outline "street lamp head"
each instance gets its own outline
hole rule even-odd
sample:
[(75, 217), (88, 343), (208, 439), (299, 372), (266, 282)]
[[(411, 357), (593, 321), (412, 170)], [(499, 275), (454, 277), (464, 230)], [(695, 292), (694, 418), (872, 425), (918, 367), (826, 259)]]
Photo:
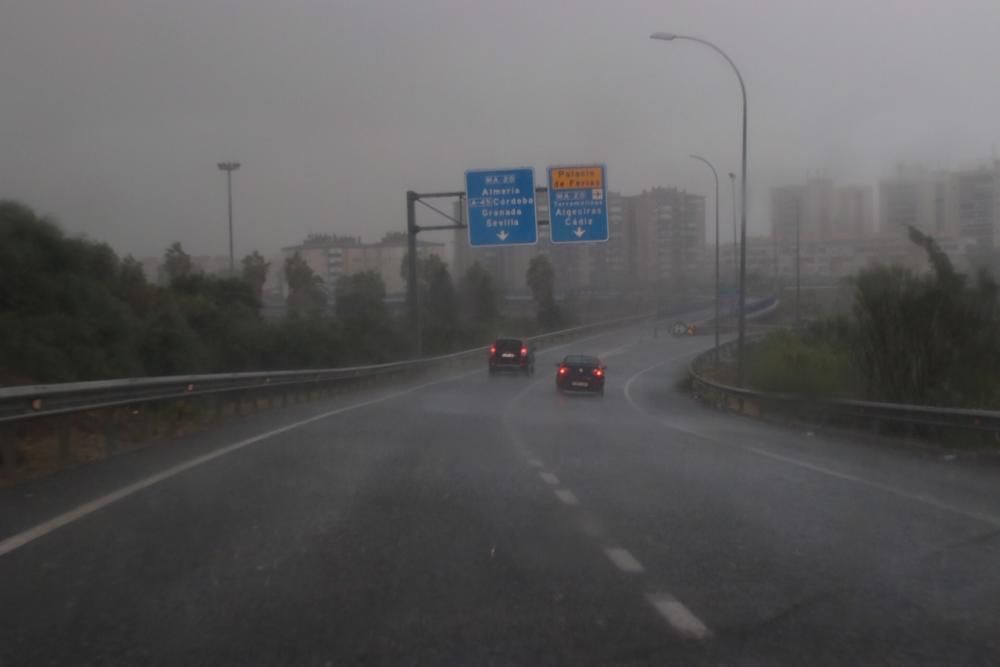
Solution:
[(658, 40), (667, 41), (671, 41), (677, 38), (677, 34), (662, 32), (656, 32), (650, 36), (651, 39)]
[(241, 163), (237, 162), (218, 162), (218, 169), (226, 171), (233, 171), (239, 169)]

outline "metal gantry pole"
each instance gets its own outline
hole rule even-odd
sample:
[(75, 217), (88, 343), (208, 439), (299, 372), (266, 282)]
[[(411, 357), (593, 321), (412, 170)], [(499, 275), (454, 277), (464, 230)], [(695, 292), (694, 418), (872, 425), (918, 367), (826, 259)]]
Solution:
[(232, 171), (227, 169), (227, 184), (228, 206), (228, 225), (230, 274), (235, 275), (234, 249), (233, 236), (233, 222), (232, 199)]
[[(435, 198), (448, 198), (457, 197), (463, 203), (466, 195), (465, 191), (420, 193), (411, 190), (406, 192), (408, 264), (407, 269), (407, 300), (410, 311), (409, 315), (415, 343), (415, 353), (417, 357), (422, 356), (422, 317), (420, 305), (419, 273), (417, 264), (418, 260), (418, 251), (417, 234), (422, 231), (432, 231), (465, 229), (466, 225), (462, 221), (462, 214), (456, 219), (437, 208), (429, 204), (425, 200)], [(415, 208), (417, 202), (454, 223), (449, 225), (431, 225), (417, 226)]]
[(406, 191), (406, 204), (408, 244), (407, 287), (411, 322), (415, 344), (415, 356), (419, 358), (422, 354), (422, 326), (420, 314), (417, 260), (417, 234), (419, 230), (416, 224), (415, 205), (419, 195), (413, 191)]
[(700, 161), (707, 165), (712, 171), (715, 183), (715, 282), (714, 309), (715, 311), (714, 322), (715, 361), (719, 363), (720, 331), (720, 238), (719, 215), (719, 180), (717, 171), (710, 161), (703, 157), (698, 155), (691, 155), (690, 157)]

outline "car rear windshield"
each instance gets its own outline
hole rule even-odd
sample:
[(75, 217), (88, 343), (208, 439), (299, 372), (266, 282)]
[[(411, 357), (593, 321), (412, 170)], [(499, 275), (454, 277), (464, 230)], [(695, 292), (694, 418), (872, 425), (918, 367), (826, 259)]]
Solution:
[(522, 346), (522, 341), (518, 339), (498, 339), (495, 344), (497, 350), (503, 352), (512, 351), (519, 352)]
[(581, 355), (569, 355), (564, 359), (564, 363), (574, 365), (599, 365), (599, 361), (596, 357)]

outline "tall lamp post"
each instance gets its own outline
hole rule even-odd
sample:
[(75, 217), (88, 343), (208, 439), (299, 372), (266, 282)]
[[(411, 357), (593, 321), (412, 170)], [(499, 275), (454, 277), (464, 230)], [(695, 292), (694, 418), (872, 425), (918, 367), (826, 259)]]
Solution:
[(745, 366), (744, 359), (745, 325), (745, 309), (746, 287), (745, 283), (746, 265), (746, 230), (747, 222), (746, 218), (747, 166), (747, 100), (746, 91), (742, 75), (730, 57), (720, 48), (708, 40), (696, 37), (662, 32), (652, 34), (650, 39), (667, 41), (682, 40), (694, 41), (710, 48), (723, 57), (732, 68), (740, 84), (743, 104), (742, 113), (741, 188), (741, 241), (740, 245), (739, 290), (738, 350), (737, 367), (738, 384), (743, 387)]
[(738, 282), (739, 267), (738, 242), (738, 229), (737, 206), (735, 179), (735, 175), (732, 171), (728, 173), (731, 185), (732, 201), (733, 233), (733, 250), (734, 272), (734, 282)]
[(232, 172), (239, 169), (241, 163), (237, 162), (219, 162), (218, 168), (226, 172), (227, 178), (228, 210), (229, 257), (230, 275), (235, 275), (233, 232), (232, 193)]
[(796, 206), (795, 254), (795, 287), (796, 291), (795, 298), (795, 325), (797, 330), (801, 327), (800, 308), (800, 296), (801, 292), (800, 273), (800, 242), (801, 220), (801, 209), (802, 201), (798, 200)]
[(714, 301), (715, 317), (714, 316), (715, 359), (717, 364), (719, 361), (719, 347), (720, 307), (719, 303), (720, 297), (720, 269), (719, 262), (720, 240), (719, 236), (720, 232), (719, 225), (719, 180), (717, 171), (710, 161), (701, 156), (692, 154), (691, 158), (702, 162), (708, 166), (711, 170), (715, 181), (715, 290)]

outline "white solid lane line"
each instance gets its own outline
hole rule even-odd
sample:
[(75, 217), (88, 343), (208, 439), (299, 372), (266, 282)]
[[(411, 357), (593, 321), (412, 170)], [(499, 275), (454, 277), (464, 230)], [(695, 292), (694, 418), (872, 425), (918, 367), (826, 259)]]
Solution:
[(559, 484), (559, 479), (554, 474), (547, 472), (539, 472), (539, 476), (540, 476), (542, 480), (551, 485), (556, 486)]
[(643, 369), (632, 375), (626, 382), (624, 386), (624, 393), (627, 400), (637, 411), (648, 416), (651, 416), (642, 409), (633, 399), (631, 393), (631, 389), (634, 382), (640, 377), (648, 372), (679, 359), (695, 355), (698, 351), (696, 350), (673, 356)]
[(750, 445), (738, 444), (701, 432), (685, 428), (648, 412), (638, 405), (631, 395), (631, 387), (634, 381), (646, 373), (672, 360), (668, 359), (641, 370), (628, 379), (623, 389), (627, 400), (634, 409), (645, 416), (655, 419), (668, 428), (700, 438), (711, 443), (735, 448), (834, 478), (873, 488), (897, 497), (961, 516), (979, 521), (996, 528), (1000, 528), (1000, 516), (967, 509), (941, 501), (929, 495), (913, 493), (903, 489), (792, 457), (771, 452), (762, 448)]
[(422, 384), (365, 401), (322, 413), (237, 442), (189, 460), (90, 501), (28, 529), (0, 541), (0, 557), (5, 555), (67, 525), (79, 520), (105, 507), (193, 468), (251, 445), (298, 428), (333, 416), (390, 400), (427, 387), (459, 379), (482, 371), (478, 370)]
[(1000, 517), (984, 513), (967, 510), (938, 500), (930, 496), (912, 493), (887, 485), (818, 465), (774, 453), (752, 446), (744, 446), (743, 449), (759, 455), (832, 477), (870, 487), (901, 498), (923, 504), (939, 510), (956, 514), (983, 522), (995, 528), (1000, 528)]
[(564, 489), (557, 489), (553, 492), (559, 500), (565, 504), (570, 505), (578, 505), (579, 503), (578, 499), (571, 491)]
[(620, 547), (604, 548), (605, 553), (612, 562), (623, 572), (629, 574), (636, 574), (644, 572), (644, 568), (641, 563), (636, 560), (628, 550)]
[(653, 606), (676, 631), (685, 636), (697, 639), (704, 639), (710, 637), (711, 633), (704, 623), (699, 619), (679, 601), (669, 594), (665, 593), (648, 593), (645, 597)]

